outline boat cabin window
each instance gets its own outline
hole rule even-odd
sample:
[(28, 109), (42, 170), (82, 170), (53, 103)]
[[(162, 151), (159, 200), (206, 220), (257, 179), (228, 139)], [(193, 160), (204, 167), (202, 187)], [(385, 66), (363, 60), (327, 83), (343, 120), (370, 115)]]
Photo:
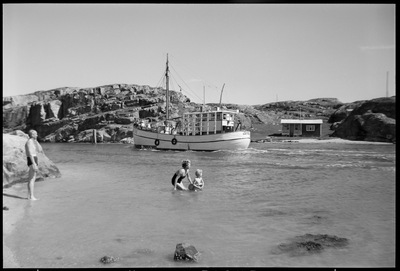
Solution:
[(223, 120), (229, 121), (233, 121), (234, 119), (234, 115), (232, 115), (228, 113), (224, 113), (223, 116)]
[(182, 121), (182, 125), (179, 132), (185, 135), (204, 135), (222, 133), (234, 131), (234, 114), (227, 112), (217, 112), (210, 112), (192, 113), (184, 114)]

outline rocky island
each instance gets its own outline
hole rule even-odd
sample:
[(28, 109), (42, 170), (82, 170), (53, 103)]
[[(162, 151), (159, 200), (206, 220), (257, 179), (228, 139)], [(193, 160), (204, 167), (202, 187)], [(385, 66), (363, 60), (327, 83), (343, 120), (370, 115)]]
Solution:
[[(90, 88), (82, 88), (66, 87), (43, 91), (38, 91), (31, 94), (3, 97), (3, 134), (19, 130), (26, 132), (30, 129), (38, 130), (38, 139), (42, 142), (93, 142), (93, 129), (96, 129), (97, 142), (132, 142), (132, 122), (136, 119), (147, 119), (151, 121), (157, 121), (165, 119), (165, 89), (133, 84), (113, 84)], [(323, 137), (332, 136), (352, 140), (362, 140), (384, 142), (395, 142), (395, 96), (363, 101), (358, 101), (351, 103), (343, 103), (335, 98), (319, 98), (306, 101), (283, 101), (257, 105), (222, 104), (225, 109), (240, 109), (239, 117), (244, 127), (252, 132), (252, 139), (264, 138), (268, 136), (280, 136), (281, 127), (280, 119), (323, 119)], [(202, 104), (196, 104), (180, 92), (176, 91), (170, 91), (170, 114), (172, 118), (180, 116), (184, 112), (196, 111)], [(210, 103), (205, 106), (211, 108), (219, 105)]]

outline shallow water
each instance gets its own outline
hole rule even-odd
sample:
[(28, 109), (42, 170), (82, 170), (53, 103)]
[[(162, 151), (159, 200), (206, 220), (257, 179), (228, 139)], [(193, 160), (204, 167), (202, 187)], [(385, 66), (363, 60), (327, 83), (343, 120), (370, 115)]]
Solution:
[[(238, 267), (374, 267), (395, 266), (395, 145), (384, 144), (282, 143), (252, 143), (249, 149), (240, 151), (188, 152), (137, 150), (130, 145), (114, 144), (43, 144), (44, 152), (60, 169), (63, 177), (36, 183), (36, 195), (40, 200), (26, 203), (24, 218), (18, 223), (14, 234), (7, 241), (16, 254), (21, 267), (105, 267), (98, 259), (106, 255), (120, 258), (111, 267)], [(327, 248), (322, 253), (299, 256), (277, 253), (277, 246), (297, 236), (309, 233), (333, 235), (349, 239), (349, 246), (342, 248)], [(204, 190), (200, 192), (172, 191), (171, 178), (185, 157), (192, 161), (191, 177), (197, 168), (203, 168)], [(194, 245), (201, 254), (199, 263), (177, 262), (173, 260), (176, 243), (186, 242)]]

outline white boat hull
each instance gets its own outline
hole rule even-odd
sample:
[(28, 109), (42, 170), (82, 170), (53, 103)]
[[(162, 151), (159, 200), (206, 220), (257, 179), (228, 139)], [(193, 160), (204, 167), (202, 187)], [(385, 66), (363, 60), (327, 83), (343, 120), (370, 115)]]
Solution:
[(184, 151), (187, 150), (204, 151), (227, 150), (245, 149), (249, 147), (250, 143), (250, 131), (239, 131), (215, 134), (191, 136), (183, 135), (176, 135), (153, 132), (139, 129), (135, 127), (133, 129), (134, 145), (138, 148), (151, 148), (163, 150), (180, 150)]

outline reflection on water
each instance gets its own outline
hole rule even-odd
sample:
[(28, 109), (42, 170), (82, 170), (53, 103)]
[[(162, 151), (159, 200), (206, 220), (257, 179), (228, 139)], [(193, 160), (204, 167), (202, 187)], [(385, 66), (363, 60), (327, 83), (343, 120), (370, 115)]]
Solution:
[[(55, 162), (62, 174), (63, 178), (37, 183), (36, 189), (39, 201), (28, 204), (24, 218), (18, 225), (16, 233), (12, 238), (12, 248), (17, 250), (17, 257), (23, 267), (103, 267), (99, 259), (106, 255), (120, 258), (111, 267), (255, 266), (268, 267), (297, 266), (324, 267), (363, 266), (394, 266), (394, 251), (395, 153), (393, 145), (309, 144), (276, 144), (253, 144), (250, 149), (242, 151), (184, 152), (135, 150), (128, 145), (110, 144), (42, 144), (47, 156)], [(325, 250), (321, 253), (295, 257), (290, 255), (272, 253), (278, 246), (293, 238), (306, 234), (327, 234), (350, 239), (347, 247)], [(196, 168), (203, 168), (204, 192), (173, 191), (170, 179), (186, 157), (192, 161), (192, 179)], [(201, 252), (200, 262), (195, 264), (173, 262), (173, 255), (176, 243), (189, 242)]]

